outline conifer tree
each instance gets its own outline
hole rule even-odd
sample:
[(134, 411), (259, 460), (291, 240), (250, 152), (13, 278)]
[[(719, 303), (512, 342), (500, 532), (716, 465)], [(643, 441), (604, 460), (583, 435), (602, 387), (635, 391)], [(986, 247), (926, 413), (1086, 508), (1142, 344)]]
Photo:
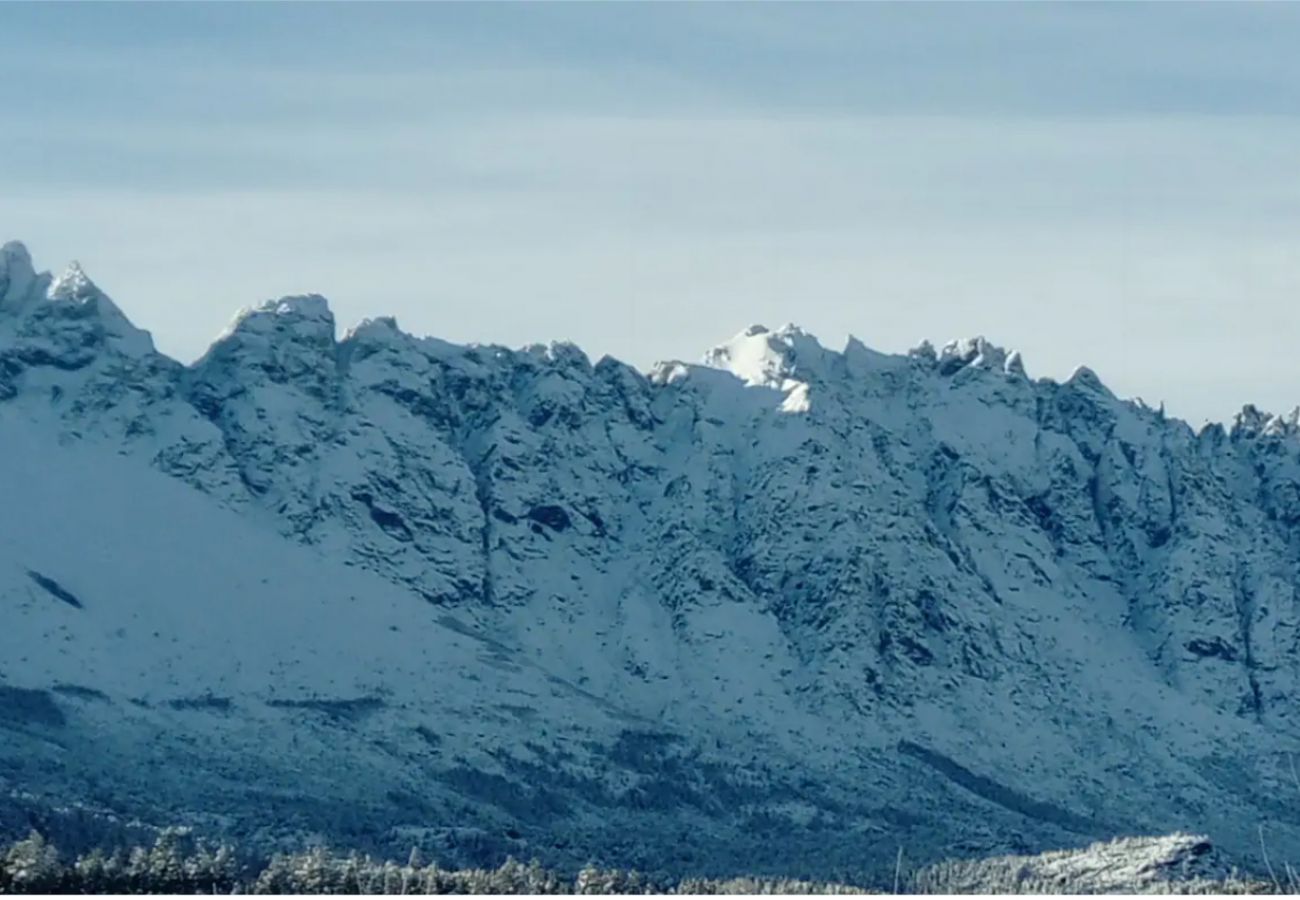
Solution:
[(32, 831), (28, 838), (11, 846), (4, 856), (3, 863), (4, 874), (0, 878), (0, 890), (31, 893), (56, 892), (60, 887), (61, 873), (57, 851), (37, 831)]

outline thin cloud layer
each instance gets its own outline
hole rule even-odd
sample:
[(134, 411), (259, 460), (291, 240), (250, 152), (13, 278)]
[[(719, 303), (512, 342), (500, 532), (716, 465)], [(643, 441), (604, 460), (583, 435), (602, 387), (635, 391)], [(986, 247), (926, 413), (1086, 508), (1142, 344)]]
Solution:
[(1117, 389), (1194, 421), (1227, 418), (1245, 401), (1280, 410), (1300, 401), (1289, 345), (1300, 271), (1293, 249), (1299, 225), (1300, 65), (1289, 50), (1300, 35), (1300, 10), (1286, 6), (569, 6), (382, 6), (246, 6), (6, 7), (11, 42), (0, 62), (4, 83), (25, 85), (0, 105), (3, 236), (23, 238), (46, 267), (77, 256), (167, 352), (194, 358), (237, 307), (279, 293), (318, 291), (331, 297), (342, 322), (389, 313), (417, 333), (511, 344), (565, 338), (643, 366), (663, 357), (690, 357), (751, 321), (796, 321), (834, 345), (851, 333), (883, 351), (975, 332), (1022, 350), (1032, 374), (1062, 377), (1085, 362)]

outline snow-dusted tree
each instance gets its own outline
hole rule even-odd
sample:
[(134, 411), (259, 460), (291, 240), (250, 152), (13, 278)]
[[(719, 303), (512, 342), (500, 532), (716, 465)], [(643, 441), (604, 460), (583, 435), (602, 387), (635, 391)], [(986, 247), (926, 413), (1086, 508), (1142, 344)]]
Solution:
[(97, 847), (92, 851), (77, 858), (73, 865), (73, 873), (77, 881), (77, 891), (84, 893), (113, 893), (113, 884), (108, 881), (108, 857)]
[(275, 854), (255, 880), (254, 893), (284, 894), (292, 892), (293, 878), (292, 862), (282, 854)]
[(574, 885), (574, 894), (599, 894), (602, 880), (602, 873), (593, 863), (589, 863), (578, 872)]
[(339, 867), (338, 880), (339, 892), (345, 894), (355, 894), (362, 893), (361, 878), (361, 859), (354, 850), (342, 861)]
[(315, 847), (304, 853), (295, 855), (291, 859), (289, 868), (294, 892), (313, 894), (325, 893), (327, 889), (332, 886), (331, 869), (331, 860), (327, 851), (320, 847)]
[(126, 852), (120, 845), (106, 860), (103, 867), (103, 879), (105, 884), (113, 886), (105, 892), (113, 893), (124, 893), (128, 888), (128, 857)]
[(383, 894), (403, 894), (405, 881), (402, 870), (396, 863), (389, 861), (382, 866), (381, 889)]
[(149, 870), (149, 852), (143, 847), (137, 846), (131, 848), (127, 855), (126, 863), (123, 872), (129, 891), (145, 892)]
[(506, 861), (493, 873), (493, 882), (494, 890), (501, 893), (511, 894), (524, 893), (527, 879), (527, 872), (526, 867), (512, 857), (508, 857)]
[(199, 875), (200, 880), (196, 887), (207, 892), (228, 892), (237, 886), (239, 878), (239, 867), (234, 849), (230, 844), (222, 843), (211, 852), (206, 873)]
[(39, 833), (32, 831), (28, 838), (12, 845), (4, 855), (3, 864), (0, 868), (0, 891), (7, 892), (42, 893), (53, 893), (59, 890), (62, 874), (57, 851)]
[(435, 863), (430, 863), (419, 872), (418, 891), (423, 894), (440, 894), (451, 893), (452, 882), (448, 874)]
[(150, 893), (178, 893), (187, 891), (188, 887), (185, 870), (182, 842), (186, 835), (184, 831), (168, 828), (159, 833), (152, 848), (148, 851), (145, 887)]
[(566, 892), (567, 888), (555, 874), (543, 867), (539, 860), (535, 858), (530, 861), (524, 875), (524, 893), (531, 894), (554, 894)]

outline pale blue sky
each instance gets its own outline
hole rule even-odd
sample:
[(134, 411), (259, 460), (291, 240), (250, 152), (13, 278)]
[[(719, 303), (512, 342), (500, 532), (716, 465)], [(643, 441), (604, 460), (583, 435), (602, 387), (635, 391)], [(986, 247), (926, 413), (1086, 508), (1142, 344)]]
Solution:
[(1119, 393), (1159, 403), (1194, 422), (1227, 418), (1245, 401), (1280, 411), (1300, 399), (1300, 53), (1300, 5), (454, 4), (0, 5), (0, 237), (26, 240), (40, 266), (56, 269), (75, 257), (170, 354), (196, 357), (237, 308), (278, 294), (317, 291), (330, 297), (342, 327), (368, 315), (395, 314), (406, 329), (458, 341), (532, 342), (564, 338), (644, 367), (660, 358), (691, 358), (750, 323), (797, 322), (838, 348), (850, 332), (881, 351), (979, 333), (1023, 352), (1031, 374), (1061, 377), (1087, 363)]

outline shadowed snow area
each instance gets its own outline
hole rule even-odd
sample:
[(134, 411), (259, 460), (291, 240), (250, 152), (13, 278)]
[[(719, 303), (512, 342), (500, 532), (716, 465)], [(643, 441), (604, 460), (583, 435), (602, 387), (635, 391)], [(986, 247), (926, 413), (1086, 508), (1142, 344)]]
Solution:
[(267, 844), (313, 836), (344, 846), (427, 850), (453, 863), (536, 857), (557, 865), (607, 864), (686, 874), (890, 877), (900, 845), (912, 861), (1044, 851), (1128, 834), (1204, 833), (1226, 860), (1259, 871), (1261, 822), (1276, 859), (1300, 859), (1300, 796), (1289, 761), (1298, 739), (1300, 452), (1296, 420), (1245, 408), (1232, 427), (1192, 428), (1113, 394), (1086, 368), (1063, 384), (1030, 378), (1020, 358), (978, 338), (891, 357), (854, 341), (834, 352), (797, 328), (751, 327), (695, 364), (666, 362), (647, 375), (564, 343), (513, 350), (411, 337), (385, 317), (361, 323), (341, 340), (322, 297), (284, 298), (247, 309), (192, 367), (167, 358), (78, 267), (58, 279), (36, 273), (20, 244), (0, 248), (0, 788), (11, 794), (1, 824), (72, 802), (157, 824), (187, 822)]

